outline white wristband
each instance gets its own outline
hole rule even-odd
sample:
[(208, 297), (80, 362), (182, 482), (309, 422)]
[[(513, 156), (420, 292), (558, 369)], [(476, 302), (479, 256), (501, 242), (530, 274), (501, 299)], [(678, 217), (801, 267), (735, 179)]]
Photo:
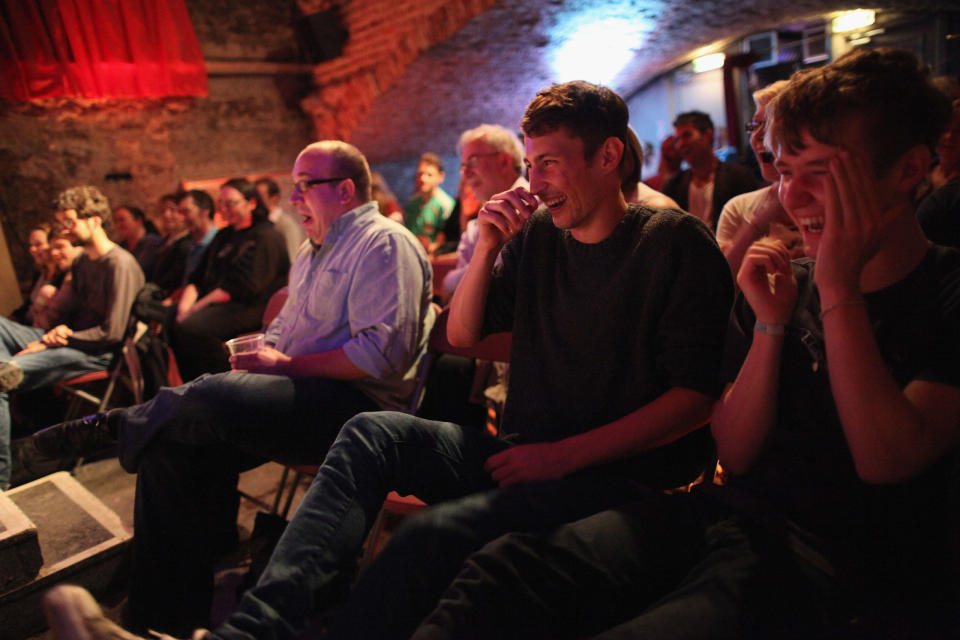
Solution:
[(758, 320), (755, 322), (754, 331), (757, 332), (775, 336), (781, 336), (785, 335), (785, 325), (781, 324), (768, 324)]

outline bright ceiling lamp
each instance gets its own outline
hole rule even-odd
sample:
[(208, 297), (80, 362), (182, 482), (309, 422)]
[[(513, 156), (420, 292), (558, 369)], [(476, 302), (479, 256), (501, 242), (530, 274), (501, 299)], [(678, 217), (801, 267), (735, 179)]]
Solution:
[(553, 37), (559, 44), (553, 56), (552, 67), (558, 81), (583, 80), (599, 84), (609, 84), (634, 56), (634, 51), (639, 48), (652, 26), (644, 20), (592, 16), (588, 14), (579, 16), (556, 31)]
[(725, 54), (721, 53), (712, 53), (695, 58), (691, 63), (694, 73), (698, 73), (718, 69), (723, 67), (725, 60)]
[(840, 33), (852, 31), (872, 25), (875, 21), (875, 10), (858, 9), (856, 10), (843, 12), (833, 18), (831, 26), (833, 33)]

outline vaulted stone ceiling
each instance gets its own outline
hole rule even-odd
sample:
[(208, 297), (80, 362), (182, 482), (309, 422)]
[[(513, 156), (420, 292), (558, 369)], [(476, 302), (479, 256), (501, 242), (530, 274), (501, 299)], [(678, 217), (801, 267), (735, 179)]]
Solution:
[[(657, 75), (691, 58), (699, 48), (759, 31), (773, 29), (835, 11), (859, 8), (857, 3), (834, 0), (592, 0), (504, 0), (471, 19), (452, 36), (421, 54), (375, 103), (369, 113), (358, 124), (351, 137), (376, 162), (415, 156), (426, 148), (453, 150), (459, 132), (484, 121), (515, 128), (525, 106), (539, 88), (562, 79), (552, 66), (555, 57), (565, 44), (600, 22), (601, 46), (608, 29), (611, 40), (624, 30), (630, 37), (631, 54), (622, 71), (607, 83), (627, 97)], [(960, 0), (873, 0), (870, 8), (916, 12), (960, 11)]]

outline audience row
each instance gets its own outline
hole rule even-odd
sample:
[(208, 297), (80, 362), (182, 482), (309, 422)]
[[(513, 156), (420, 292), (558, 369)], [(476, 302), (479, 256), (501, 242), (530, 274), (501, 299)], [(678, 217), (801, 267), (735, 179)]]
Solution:
[[(161, 632), (196, 638), (298, 637), (317, 611), (336, 610), (327, 638), (743, 637), (948, 638), (960, 631), (960, 522), (956, 490), (960, 477), (960, 251), (930, 243), (918, 222), (916, 198), (950, 118), (950, 100), (932, 85), (913, 55), (901, 51), (857, 49), (825, 67), (805, 70), (759, 94), (750, 139), (769, 187), (712, 156), (713, 125), (701, 114), (685, 114), (676, 121), (677, 152), (690, 167), (664, 181), (664, 194), (640, 186), (641, 153), (623, 100), (607, 88), (579, 81), (555, 85), (539, 92), (522, 117), (523, 150), (509, 131), (487, 125), (465, 132), (459, 144), (462, 180), (483, 205), (462, 232), (445, 336), (451, 344), (469, 346), (500, 330), (513, 333), (508, 394), (499, 434), (409, 414), (410, 395), (436, 319), (428, 249), (437, 244), (446, 199), (436, 197), (443, 166), (424, 155), (404, 222), (425, 211), (419, 229), (434, 235), (427, 244), (378, 209), (366, 160), (358, 149), (339, 140), (311, 143), (296, 157), (291, 198), (309, 242), (301, 243), (288, 276), (289, 297), (256, 352), (230, 356), (231, 371), (203, 376), (139, 405), (46, 428), (24, 445), (24, 456), (74, 456), (117, 444), (123, 468), (138, 474), (131, 586), (124, 624), (133, 633)], [(236, 613), (208, 632), (213, 559), (236, 523), (236, 474), (267, 459), (320, 468), (257, 584), (243, 595)], [(221, 190), (220, 208), (231, 226), (216, 236), (177, 304), (177, 328), (212, 307), (256, 298), (279, 283), (285, 248), (249, 183), (230, 181)], [(57, 587), (46, 596), (48, 618), (57, 638), (133, 638), (106, 618), (90, 595), (78, 587)], [(390, 490), (419, 497), (431, 507), (407, 519), (351, 589), (353, 562)], [(102, 229), (110, 209), (91, 209), (63, 195), (56, 216), (92, 262), (115, 251)], [(25, 350), (79, 352), (75, 329), (34, 330)], [(7, 390), (29, 379), (19, 354), (0, 369)], [(724, 483), (710, 482), (718, 459)]]

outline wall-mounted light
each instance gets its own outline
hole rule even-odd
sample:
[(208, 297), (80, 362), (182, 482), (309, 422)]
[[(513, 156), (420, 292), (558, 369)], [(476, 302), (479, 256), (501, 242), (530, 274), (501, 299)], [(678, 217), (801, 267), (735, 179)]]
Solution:
[(718, 69), (723, 67), (725, 60), (725, 54), (721, 53), (714, 53), (705, 55), (695, 58), (692, 62), (692, 66), (694, 73), (698, 73)]
[(858, 9), (856, 10), (843, 12), (833, 18), (832, 23), (832, 33), (838, 33), (849, 32), (869, 26), (875, 22), (875, 10)]

